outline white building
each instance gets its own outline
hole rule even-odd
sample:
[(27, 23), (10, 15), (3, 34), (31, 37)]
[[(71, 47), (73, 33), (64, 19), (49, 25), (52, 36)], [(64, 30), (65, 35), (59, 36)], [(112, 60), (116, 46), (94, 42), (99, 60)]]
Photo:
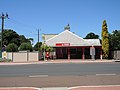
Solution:
[(91, 49), (95, 49), (95, 58), (99, 59), (101, 57), (102, 53), (100, 40), (98, 39), (84, 39), (80, 37), (74, 33), (70, 31), (70, 26), (68, 25), (66, 26), (64, 31), (58, 34), (44, 34), (45, 37), (45, 41), (46, 45), (51, 46), (54, 48), (55, 48), (56, 58), (61, 59), (90, 59), (91, 57), (90, 53)]

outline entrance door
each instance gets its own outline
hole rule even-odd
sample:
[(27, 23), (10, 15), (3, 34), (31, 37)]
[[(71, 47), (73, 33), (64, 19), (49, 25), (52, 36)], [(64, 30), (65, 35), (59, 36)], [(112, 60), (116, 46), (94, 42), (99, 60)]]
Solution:
[(59, 59), (67, 59), (68, 57), (68, 53), (67, 48), (56, 48), (56, 58)]
[(82, 49), (80, 48), (71, 48), (70, 51), (70, 58), (73, 59), (82, 59)]
[[(59, 47), (61, 48), (56, 48), (56, 58), (59, 59), (68, 59), (68, 48), (66, 47)], [(82, 59), (82, 48), (70, 48), (70, 59)]]

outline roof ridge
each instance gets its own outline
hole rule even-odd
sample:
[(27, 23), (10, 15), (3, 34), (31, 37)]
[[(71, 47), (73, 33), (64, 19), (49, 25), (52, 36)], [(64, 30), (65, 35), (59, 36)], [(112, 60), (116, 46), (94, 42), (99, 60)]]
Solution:
[(64, 31), (60, 33), (47, 40), (46, 41), (46, 42), (60, 35), (66, 31)]
[(85, 40), (81, 37), (72, 32), (67, 30), (68, 32), (81, 39), (84, 41)]
[(57, 37), (62, 34), (66, 32), (70, 33), (76, 37), (84, 41), (86, 41), (84, 39), (79, 36), (68, 30), (66, 30), (62, 32), (57, 35), (56, 35), (53, 37), (47, 40), (46, 41), (46, 42)]

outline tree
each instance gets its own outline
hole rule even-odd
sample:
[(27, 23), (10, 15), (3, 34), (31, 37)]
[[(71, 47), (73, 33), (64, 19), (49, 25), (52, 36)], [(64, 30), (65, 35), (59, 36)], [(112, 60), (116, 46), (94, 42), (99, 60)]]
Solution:
[(17, 52), (18, 50), (18, 46), (16, 44), (12, 43), (8, 44), (8, 45), (6, 49), (7, 52)]
[(39, 52), (42, 44), (42, 42), (37, 43), (39, 42), (37, 42), (34, 47), (34, 50), (37, 51), (39, 50)]
[(20, 35), (18, 34), (14, 31), (10, 29), (7, 29), (3, 31), (3, 45), (6, 46), (11, 43), (15, 43), (18, 47), (22, 44), (20, 43), (26, 43), (24, 42), (30, 43), (32, 43), (30, 42), (34, 39), (31, 38), (27, 39), (24, 35)]
[(115, 30), (110, 34), (109, 35), (109, 40), (110, 50), (120, 50), (120, 30)]
[(19, 35), (20, 44), (21, 43), (27, 42), (26, 41), (26, 39), (24, 35)]
[(54, 50), (53, 47), (49, 46), (47, 46), (46, 49), (47, 52), (52, 52)]
[(19, 35), (14, 31), (10, 29), (8, 30), (4, 30), (3, 33), (3, 45), (7, 45), (6, 46), (11, 43), (15, 43), (18, 47), (20, 44)]
[(29, 43), (22, 43), (19, 48), (19, 50), (22, 50), (20, 51), (26, 50), (33, 51), (32, 45)]
[(47, 52), (52, 52), (54, 50), (53, 47), (45, 45), (42, 44), (40, 50), (40, 51), (44, 51), (45, 50)]
[(107, 59), (109, 54), (109, 37), (107, 25), (106, 20), (104, 20), (102, 26), (102, 36), (101, 34), (102, 38), (102, 46), (103, 54), (103, 58)]
[(99, 35), (94, 34), (96, 33), (91, 32), (89, 33), (88, 33), (84, 39), (99, 39)]

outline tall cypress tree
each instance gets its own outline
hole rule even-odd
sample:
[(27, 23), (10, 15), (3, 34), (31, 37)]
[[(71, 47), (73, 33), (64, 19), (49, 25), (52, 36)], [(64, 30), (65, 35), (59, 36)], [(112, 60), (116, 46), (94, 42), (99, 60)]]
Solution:
[(104, 20), (102, 26), (102, 46), (103, 54), (103, 58), (107, 59), (109, 54), (109, 37), (107, 25), (106, 20)]

